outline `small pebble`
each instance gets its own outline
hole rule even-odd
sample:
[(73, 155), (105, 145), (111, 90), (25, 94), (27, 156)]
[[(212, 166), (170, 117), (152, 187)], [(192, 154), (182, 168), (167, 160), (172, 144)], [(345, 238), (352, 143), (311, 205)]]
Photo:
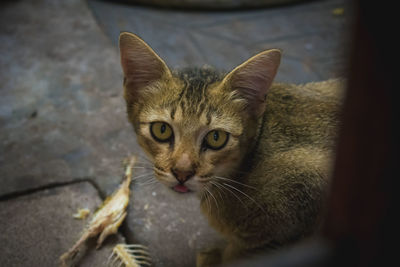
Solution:
[(332, 14), (336, 16), (340, 16), (344, 14), (344, 8), (336, 8), (332, 10)]
[(82, 209), (78, 209), (77, 213), (73, 214), (73, 218), (77, 219), (81, 219), (81, 220), (86, 218), (90, 213), (90, 210), (86, 208)]

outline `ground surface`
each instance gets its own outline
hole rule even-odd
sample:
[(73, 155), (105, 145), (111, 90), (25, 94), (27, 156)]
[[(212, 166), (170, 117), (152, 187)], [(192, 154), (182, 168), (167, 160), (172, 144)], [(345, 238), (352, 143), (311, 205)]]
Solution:
[[(126, 117), (122, 93), (122, 75), (119, 63), (117, 41), (119, 32), (125, 30), (139, 34), (172, 67), (208, 64), (227, 71), (252, 55), (267, 48), (279, 48), (283, 50), (283, 58), (277, 80), (295, 83), (322, 80), (342, 75), (344, 71), (346, 41), (342, 38), (346, 32), (346, 7), (343, 0), (316, 1), (297, 5), (254, 10), (223, 12), (190, 12), (124, 5), (102, 1), (66, 1), (50, 0), (1, 2), (0, 11), (0, 228), (4, 229), (1, 234), (0, 266), (26, 266), (27, 261), (33, 266), (53, 266), (58, 256), (74, 243), (85, 222), (73, 220), (72, 215), (80, 207), (89, 207), (93, 211), (104, 196), (111, 193), (120, 182), (122, 173), (121, 160), (131, 153), (142, 155)], [(138, 242), (149, 246), (152, 252), (155, 266), (193, 266), (195, 257), (195, 251), (221, 239), (209, 226), (198, 210), (198, 200), (193, 196), (177, 195), (157, 184), (146, 185), (148, 175), (132, 185), (133, 194), (127, 219), (121, 233), (129, 243)], [(110, 238), (104, 250), (90, 253), (81, 263), (86, 266), (99, 266), (115, 240)], [(138, 171), (136, 175), (142, 175), (147, 171)]]

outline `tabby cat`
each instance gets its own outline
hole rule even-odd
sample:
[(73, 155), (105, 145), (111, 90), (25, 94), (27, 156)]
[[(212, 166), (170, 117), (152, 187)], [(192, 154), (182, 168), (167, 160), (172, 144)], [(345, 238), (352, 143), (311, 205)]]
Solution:
[(212, 226), (226, 237), (228, 244), (222, 253), (209, 253), (213, 257), (198, 258), (198, 265), (214, 264), (220, 261), (226, 262), (252, 252), (278, 248), (313, 233), (320, 221), (321, 209), (327, 186), (342, 94), (342, 82), (336, 80), (300, 85), (272, 83), (280, 64), (281, 52), (277, 48), (262, 52), (249, 59), (225, 75), (209, 67), (184, 69), (172, 72), (160, 57), (142, 40), (134, 34), (122, 32), (119, 39), (121, 63), (124, 74), (124, 96), (126, 101), (128, 117), (134, 128), (139, 143), (153, 162), (156, 178), (167, 187), (182, 194), (197, 193), (201, 201), (201, 208)]

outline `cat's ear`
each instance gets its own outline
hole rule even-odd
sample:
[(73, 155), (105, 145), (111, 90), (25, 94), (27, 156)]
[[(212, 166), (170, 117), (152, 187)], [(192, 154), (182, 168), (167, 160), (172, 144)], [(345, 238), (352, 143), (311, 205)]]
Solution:
[(170, 71), (164, 61), (139, 37), (129, 32), (121, 32), (119, 38), (119, 44), (121, 60), (121, 64), (124, 75), (125, 97), (127, 101), (133, 101), (137, 99), (142, 89), (143, 89), (148, 85), (165, 77), (171, 76)]
[(267, 92), (270, 87), (279, 67), (281, 55), (281, 51), (277, 49), (271, 49), (257, 54), (240, 65), (233, 70), (224, 78), (223, 83), (225, 87), (235, 91), (243, 98), (247, 101), (247, 108), (253, 116), (260, 116), (265, 111), (265, 103)]

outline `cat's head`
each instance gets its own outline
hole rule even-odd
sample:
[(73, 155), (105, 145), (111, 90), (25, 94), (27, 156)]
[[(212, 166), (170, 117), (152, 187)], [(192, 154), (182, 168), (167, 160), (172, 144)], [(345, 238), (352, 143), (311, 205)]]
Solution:
[(155, 175), (162, 183), (178, 192), (202, 192), (207, 184), (212, 182), (215, 177), (229, 177), (237, 170), (252, 144), (257, 130), (257, 123), (265, 108), (265, 99), (280, 62), (280, 51), (275, 49), (260, 53), (240, 65), (226, 75), (220, 75), (211, 68), (189, 69), (178, 72), (172, 72), (161, 58), (142, 40), (134, 34), (122, 32), (119, 41), (122, 67), (124, 74), (124, 95), (127, 105), (128, 116), (137, 134), (137, 140), (154, 164)]

